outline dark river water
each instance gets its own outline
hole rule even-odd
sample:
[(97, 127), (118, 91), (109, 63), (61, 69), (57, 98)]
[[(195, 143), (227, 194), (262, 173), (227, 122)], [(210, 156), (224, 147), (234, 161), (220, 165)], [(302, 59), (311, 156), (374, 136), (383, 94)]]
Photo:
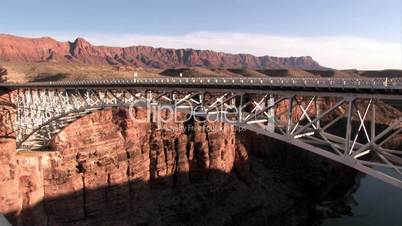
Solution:
[(402, 190), (378, 180), (370, 176), (366, 176), (361, 179), (361, 184), (360, 186), (354, 195), (354, 198), (357, 203), (352, 207), (353, 216), (345, 216), (341, 218), (332, 219), (328, 219), (323, 222), (322, 226), (397, 226), (402, 226)]

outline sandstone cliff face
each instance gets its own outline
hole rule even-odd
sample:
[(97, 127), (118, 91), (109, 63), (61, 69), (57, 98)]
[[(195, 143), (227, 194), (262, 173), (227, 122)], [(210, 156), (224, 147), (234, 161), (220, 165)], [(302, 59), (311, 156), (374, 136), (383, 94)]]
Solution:
[[(327, 178), (334, 177), (343, 178), (342, 174), (353, 173), (346, 170), (339, 170), (340, 166), (295, 150), (282, 144), (254, 134), (245, 132), (236, 132), (232, 126), (220, 123), (191, 121), (187, 123), (148, 123), (143, 121), (146, 116), (144, 109), (138, 109), (134, 112), (135, 120), (131, 120), (126, 109), (114, 109), (94, 113), (78, 120), (60, 132), (52, 144), (51, 152), (15, 153), (15, 144), (13, 140), (3, 140), (0, 144), (0, 212), (5, 213), (14, 225), (168, 225), (172, 224), (197, 225), (251, 224), (290, 225), (294, 222), (305, 223), (311, 221), (311, 209), (331, 192), (331, 188), (324, 191), (323, 187), (332, 186)], [(311, 180), (313, 174), (315, 179)]]
[[(67, 53), (69, 47), (68, 43), (64, 42), (59, 42), (49, 37), (37, 39), (31, 39), (20, 37), (8, 35), (0, 35), (0, 59), (6, 61), (22, 61), (27, 62), (46, 61), (58, 58), (62, 58), (65, 57), (63, 53)], [(61, 53), (61, 56), (57, 55)]]
[[(194, 183), (204, 184), (208, 181), (218, 181), (232, 170), (235, 158), (234, 135), (229, 126), (219, 125), (224, 127), (225, 132), (208, 133), (202, 130), (195, 133), (181, 134), (180, 125), (172, 124), (164, 126), (174, 131), (158, 129), (156, 124), (128, 120), (128, 113), (123, 109), (113, 111), (109, 110), (101, 113), (96, 113), (71, 125), (56, 138), (53, 146), (57, 153), (49, 159), (52, 166), (44, 169), (44, 198), (53, 197), (57, 199), (44, 202), (48, 215), (56, 222), (70, 223), (75, 220), (85, 221), (92, 226), (106, 220), (100, 216), (106, 215), (108, 220), (112, 222), (119, 222), (125, 225), (152, 222), (157, 223), (178, 221), (177, 216), (172, 216), (177, 211), (183, 210), (190, 198), (193, 194), (180, 194), (180, 190)], [(144, 120), (144, 111), (138, 110), (136, 114), (139, 120)], [(69, 199), (61, 200), (56, 197), (65, 194)], [(121, 216), (120, 220), (110, 218), (115, 215)], [(216, 189), (212, 185), (207, 189)], [(204, 193), (209, 190), (199, 189)], [(157, 201), (165, 199), (164, 203)], [(213, 171), (220, 171), (214, 175)], [(70, 194), (74, 194), (72, 199)]]
[(8, 35), (0, 35), (0, 60), (5, 61), (32, 62), (53, 62), (68, 63), (75, 62), (89, 64), (130, 65), (140, 67), (163, 68), (186, 67), (197, 66), (214, 67), (237, 68), (270, 69), (290, 68), (313, 69), (325, 69), (308, 56), (296, 57), (278, 57), (266, 56), (258, 57), (247, 54), (230, 54), (205, 50), (155, 48), (144, 46), (134, 46), (123, 48), (114, 47), (94, 46), (82, 38), (78, 38), (73, 42), (59, 42), (50, 38), (25, 38)]

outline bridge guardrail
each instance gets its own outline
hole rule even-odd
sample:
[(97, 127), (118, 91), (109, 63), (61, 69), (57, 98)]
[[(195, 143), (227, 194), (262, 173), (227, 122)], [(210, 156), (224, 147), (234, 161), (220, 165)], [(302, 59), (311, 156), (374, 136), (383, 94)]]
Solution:
[(293, 78), (285, 77), (263, 78), (254, 78), (250, 77), (246, 78), (219, 78), (215, 77), (191, 78), (179, 77), (181, 78), (169, 77), (150, 77), (148, 78), (120, 79), (102, 80), (88, 80), (72, 81), (50, 82), (40, 82), (24, 83), (20, 84), (16, 83), (6, 83), (0, 84), (3, 87), (52, 87), (97, 86), (117, 85), (120, 86), (141, 85), (143, 86), (148, 84), (154, 86), (158, 85), (162, 86), (167, 85), (171, 86), (174, 85), (180, 86), (181, 85), (219, 87), (225, 86), (228, 87), (267, 87), (290, 88), (300, 88), (351, 89), (396, 90), (402, 90), (402, 78), (314, 78)]

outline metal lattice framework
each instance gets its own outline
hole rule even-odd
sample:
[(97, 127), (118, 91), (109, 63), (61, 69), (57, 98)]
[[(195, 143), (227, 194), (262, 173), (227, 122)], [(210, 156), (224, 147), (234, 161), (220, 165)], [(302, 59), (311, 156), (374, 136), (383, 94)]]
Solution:
[(372, 95), (359, 95), (322, 92), (278, 92), (274, 90), (268, 90), (259, 91), (235, 89), (210, 90), (195, 88), (188, 88), (184, 89), (164, 87), (148, 87), (142, 86), (134, 87), (98, 86), (90, 87), (79, 86), (74, 88), (70, 87), (46, 87), (18, 88), (12, 92), (17, 111), (15, 125), (17, 148), (22, 149), (41, 149), (47, 146), (58, 132), (76, 119), (92, 112), (111, 107), (146, 107), (150, 108), (161, 107), (175, 111), (185, 112), (193, 115), (232, 124), (285, 142), (341, 163), (396, 186), (402, 189), (402, 151), (399, 144), (402, 128), (402, 116), (397, 112), (388, 114), (386, 119), (378, 113), (395, 110), (389, 104), (385, 104), (380, 94), (378, 98)]
[(16, 112), (16, 106), (11, 102), (11, 98), (10, 94), (2, 94), (4, 95), (0, 95), (0, 138), (15, 138), (14, 128), (14, 124)]

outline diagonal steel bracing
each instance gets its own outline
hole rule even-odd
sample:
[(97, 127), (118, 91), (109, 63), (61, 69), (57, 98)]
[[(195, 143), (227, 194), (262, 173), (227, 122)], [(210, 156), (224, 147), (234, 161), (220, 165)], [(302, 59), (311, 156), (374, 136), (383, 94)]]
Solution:
[[(11, 119), (4, 110), (0, 108), (2, 123), (14, 129), (18, 150), (27, 149), (43, 149), (50, 145), (53, 138), (65, 127), (79, 118), (96, 111), (112, 107), (145, 107), (154, 109), (162, 106), (197, 116), (228, 123), (283, 141), (354, 168), (360, 171), (402, 188), (402, 154), (401, 145), (397, 142), (400, 138), (402, 130), (402, 120), (401, 115), (386, 115), (389, 119), (384, 121), (382, 114), (382, 121), (377, 121), (378, 110), (388, 106), (381, 101), (381, 96), (377, 97), (350, 94), (338, 95), (327, 95), (321, 92), (295, 93), (289, 92), (283, 93), (268, 89), (255, 91), (251, 90), (221, 89), (217, 88), (213, 90), (188, 87), (184, 89), (176, 88), (147, 86), (141, 82), (142, 86), (128, 87), (104, 86), (100, 87), (80, 86), (72, 88), (56, 87), (29, 87), (15, 88), (12, 92), (12, 104), (16, 112), (15, 118)], [(213, 82), (212, 78), (203, 83)], [(189, 84), (194, 82), (189, 78)], [(249, 83), (246, 79), (242, 83)]]

